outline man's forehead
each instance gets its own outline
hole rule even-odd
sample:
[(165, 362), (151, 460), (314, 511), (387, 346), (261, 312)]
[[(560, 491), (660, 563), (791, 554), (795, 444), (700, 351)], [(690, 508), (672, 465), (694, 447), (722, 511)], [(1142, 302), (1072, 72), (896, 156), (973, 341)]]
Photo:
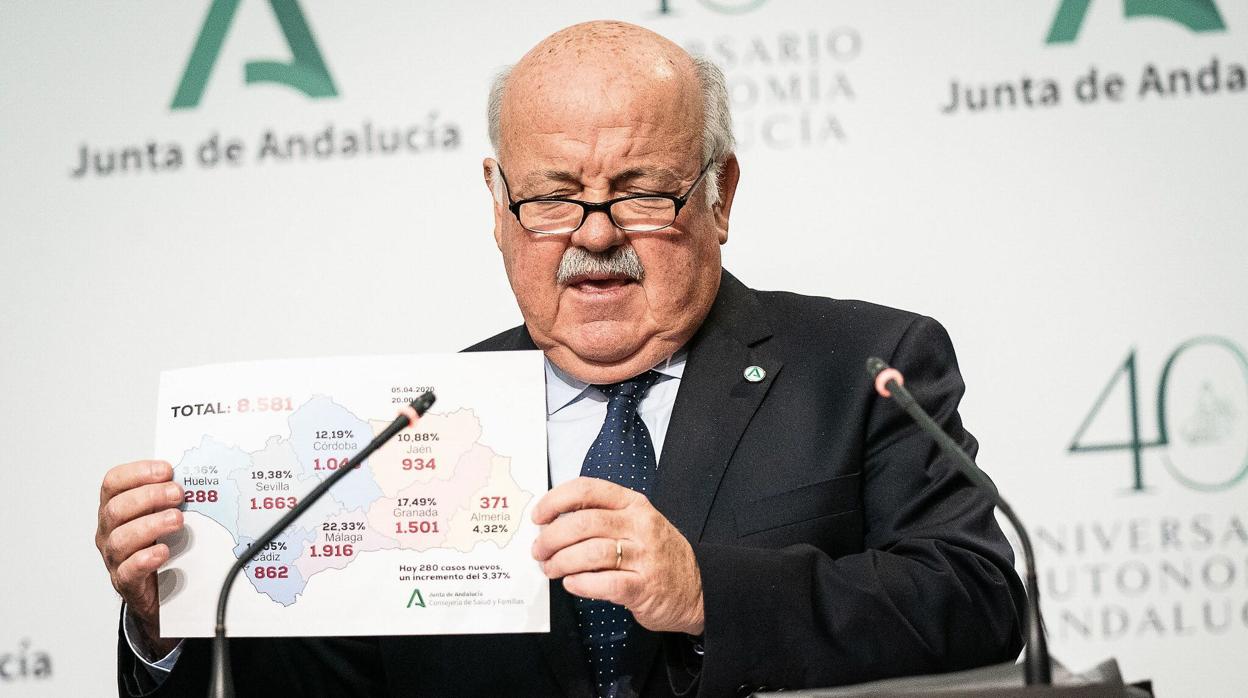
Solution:
[(553, 183), (562, 183), (580, 185), (586, 184), (589, 179), (604, 178), (613, 184), (625, 184), (631, 182), (646, 182), (661, 186), (678, 184), (689, 177), (689, 173), (665, 165), (649, 164), (639, 164), (635, 165), (623, 164), (617, 169), (590, 173), (584, 168), (572, 168), (568, 169), (545, 167), (541, 167), (517, 173), (515, 185), (518, 189), (536, 188)]
[(504, 122), (499, 154), (513, 185), (526, 186), (554, 182), (645, 180), (660, 185), (674, 184), (689, 176), (689, 170), (696, 170), (701, 151), (700, 120), (697, 113), (672, 104), (658, 105), (618, 103), (571, 110), (564, 105), (553, 105), (549, 108), (516, 108), (510, 120)]
[(626, 139), (681, 138), (686, 136), (698, 120), (702, 105), (686, 85), (673, 81), (616, 81), (598, 82), (569, 75), (566, 80), (552, 85), (548, 77), (539, 83), (519, 80), (508, 85), (501, 112), (503, 132), (506, 137), (537, 143), (559, 140), (564, 146), (578, 143), (588, 146)]

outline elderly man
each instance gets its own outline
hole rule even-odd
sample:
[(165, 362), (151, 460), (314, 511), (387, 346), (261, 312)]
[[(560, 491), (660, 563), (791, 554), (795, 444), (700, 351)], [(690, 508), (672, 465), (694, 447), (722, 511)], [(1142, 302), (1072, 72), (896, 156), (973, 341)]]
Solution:
[[(954, 670), (1012, 658), (1019, 650), (1023, 592), (989, 502), (956, 473), (899, 410), (873, 396), (861, 369), (865, 356), (883, 355), (908, 373), (918, 398), (969, 449), (975, 445), (955, 411), (963, 389), (948, 337), (933, 320), (871, 304), (751, 291), (720, 268), (738, 174), (723, 79), (717, 68), (647, 30), (614, 21), (572, 26), (545, 39), (495, 83), (488, 112), (496, 158), (484, 160), (485, 180), (494, 197), (495, 237), (525, 323), (470, 350), (541, 349), (546, 354), (551, 489), (531, 514), (542, 530), (531, 552), (552, 582), (552, 632), (542, 635), (235, 640), (232, 645), (236, 689), (247, 695), (730, 695), (759, 689), (844, 684), (900, 674)], [(155, 539), (182, 526), (169, 464), (143, 461), (111, 469), (103, 482), (97, 546), (126, 605), (119, 648), (121, 694), (199, 695), (206, 684), (207, 642), (160, 638), (155, 573), (169, 551)]]

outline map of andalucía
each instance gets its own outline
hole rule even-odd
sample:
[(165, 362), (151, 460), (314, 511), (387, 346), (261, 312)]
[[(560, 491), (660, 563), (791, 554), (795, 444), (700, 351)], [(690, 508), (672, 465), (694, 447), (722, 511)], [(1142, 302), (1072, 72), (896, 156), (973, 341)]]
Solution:
[[(520, 514), (534, 495), (521, 489), (511, 475), (511, 460), (481, 443), (482, 425), (472, 410), (462, 409), (445, 414), (427, 413), (414, 428), (403, 431), (336, 486), (259, 554), (246, 569), (246, 577), (257, 591), (282, 606), (294, 605), (312, 577), (326, 571), (346, 568), (362, 556), (385, 550), (423, 551), (438, 548), (467, 552), (483, 542), (504, 547), (518, 531)], [(362, 418), (326, 396), (316, 396), (289, 412), (288, 433), (271, 435), (262, 449), (248, 452), (207, 434), (175, 464), (175, 480), (185, 488), (184, 511), (200, 513), (223, 527), (234, 538), (234, 556), (241, 556), (261, 533), (323, 479), (330, 476), (389, 422)]]

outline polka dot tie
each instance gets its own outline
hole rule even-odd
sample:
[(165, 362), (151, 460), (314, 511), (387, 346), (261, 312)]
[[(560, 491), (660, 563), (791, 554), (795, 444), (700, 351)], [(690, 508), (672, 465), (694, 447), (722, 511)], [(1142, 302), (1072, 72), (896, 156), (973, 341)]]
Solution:
[[(582, 476), (599, 478), (628, 487), (648, 496), (657, 471), (657, 458), (648, 430), (637, 411), (640, 400), (659, 378), (659, 374), (649, 371), (628, 381), (596, 387), (608, 398), (606, 418), (599, 434), (586, 455), (581, 472)], [(629, 683), (631, 668), (623, 665), (629, 631), (635, 623), (631, 613), (622, 606), (603, 601), (575, 597), (579, 631), (588, 650), (597, 695), (601, 698), (614, 698), (632, 694)]]

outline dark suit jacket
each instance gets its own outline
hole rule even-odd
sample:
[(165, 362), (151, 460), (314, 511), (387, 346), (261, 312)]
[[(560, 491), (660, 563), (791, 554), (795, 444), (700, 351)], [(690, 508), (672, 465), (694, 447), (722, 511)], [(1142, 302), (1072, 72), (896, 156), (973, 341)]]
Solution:
[[(726, 696), (755, 689), (830, 686), (899, 675), (949, 671), (1012, 659), (1020, 650), (1024, 592), (990, 502), (967, 482), (897, 406), (874, 396), (864, 369), (865, 357), (878, 355), (902, 370), (919, 401), (973, 454), (977, 443), (963, 428), (956, 409), (964, 388), (949, 337), (932, 319), (867, 303), (750, 290), (725, 272), (714, 307), (689, 346), (688, 359), (660, 459), (652, 502), (692, 542), (704, 585), (705, 635), (698, 639), (642, 631), (630, 645), (635, 685), (644, 696)], [(535, 635), (288, 639), (241, 639), (230, 642), (238, 695), (592, 695), (587, 658), (578, 637), (570, 595), (552, 583), (552, 632)], [(158, 695), (203, 695), (206, 683), (209, 642), (192, 639)], [(522, 326), (475, 345), (469, 351), (534, 349), (534, 343)], [(123, 696), (141, 689), (146, 675), (122, 640), (119, 685)], [(749, 383), (742, 374), (749, 365), (765, 369), (765, 380)]]

